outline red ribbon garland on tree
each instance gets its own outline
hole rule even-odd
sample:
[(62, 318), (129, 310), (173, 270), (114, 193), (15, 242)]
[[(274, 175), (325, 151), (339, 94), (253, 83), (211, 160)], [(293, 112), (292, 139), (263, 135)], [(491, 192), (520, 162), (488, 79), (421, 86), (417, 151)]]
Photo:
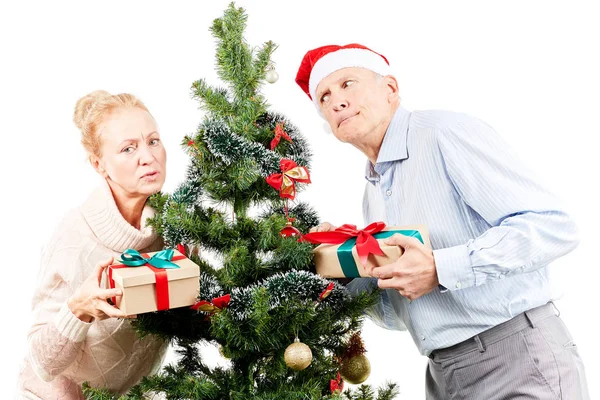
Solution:
[(293, 160), (286, 159), (282, 159), (280, 163), (281, 174), (275, 174), (269, 175), (266, 179), (267, 183), (274, 188), (279, 191), (282, 198), (288, 198), (294, 200), (296, 192), (295, 185), (296, 182), (305, 183), (310, 183), (310, 175), (308, 169), (302, 166), (298, 166)]
[(374, 234), (382, 231), (386, 225), (382, 222), (375, 222), (360, 230), (358, 230), (355, 225), (345, 224), (332, 231), (326, 232), (314, 232), (303, 235), (298, 241), (306, 241), (315, 244), (341, 244), (353, 237), (356, 237), (356, 247), (358, 255), (362, 265), (366, 266), (367, 259), (369, 254), (384, 255), (377, 240), (373, 236)]

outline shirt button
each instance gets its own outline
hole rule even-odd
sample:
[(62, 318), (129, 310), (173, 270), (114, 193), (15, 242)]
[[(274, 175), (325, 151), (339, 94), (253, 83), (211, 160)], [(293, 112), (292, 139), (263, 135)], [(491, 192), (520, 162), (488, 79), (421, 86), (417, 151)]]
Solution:
[(500, 274), (499, 278), (502, 279), (506, 278), (505, 277), (505, 275), (504, 274)]
[(457, 289), (461, 288), (462, 285), (461, 282), (456, 282), (455, 286)]
[(421, 340), (424, 341), (426, 339), (425, 336), (421, 335)]
[(387, 196), (391, 196), (392, 192), (392, 191), (388, 189), (386, 192), (386, 194)]

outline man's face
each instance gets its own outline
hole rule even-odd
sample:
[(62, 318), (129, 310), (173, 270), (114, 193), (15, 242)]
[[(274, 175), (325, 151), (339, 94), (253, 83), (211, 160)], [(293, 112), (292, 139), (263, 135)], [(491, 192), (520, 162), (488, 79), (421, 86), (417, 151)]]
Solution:
[(369, 134), (389, 121), (389, 116), (393, 111), (392, 99), (398, 94), (395, 88), (395, 80), (391, 77), (378, 77), (373, 71), (363, 68), (353, 67), (338, 70), (324, 78), (317, 87), (316, 96), (321, 112), (329, 124), (335, 137), (340, 141), (355, 144), (361, 144)]

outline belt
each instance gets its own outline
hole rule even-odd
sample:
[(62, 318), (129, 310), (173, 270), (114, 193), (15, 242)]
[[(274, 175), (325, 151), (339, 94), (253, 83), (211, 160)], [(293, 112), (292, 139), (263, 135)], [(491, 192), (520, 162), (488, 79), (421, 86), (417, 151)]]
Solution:
[(553, 316), (559, 316), (558, 311), (552, 302), (546, 304), (524, 312), (508, 320), (466, 340), (450, 347), (441, 349), (436, 349), (430, 353), (429, 358), (448, 359), (465, 354), (469, 352), (477, 350), (481, 352), (485, 351), (486, 347), (505, 338), (526, 328), (533, 328), (540, 321)]

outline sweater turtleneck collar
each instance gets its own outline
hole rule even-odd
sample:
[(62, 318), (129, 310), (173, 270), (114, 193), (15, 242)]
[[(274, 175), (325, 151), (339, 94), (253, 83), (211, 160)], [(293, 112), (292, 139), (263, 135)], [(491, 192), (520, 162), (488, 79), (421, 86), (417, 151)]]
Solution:
[(118, 209), (109, 186), (107, 182), (103, 178), (101, 186), (92, 192), (92, 193), (80, 208), (82, 215), (93, 232), (104, 245), (116, 252), (122, 252), (129, 248), (140, 250), (144, 249), (157, 240), (157, 235), (152, 227), (146, 225), (146, 219), (154, 216), (155, 212), (149, 205), (145, 205), (142, 213), (140, 230), (136, 229), (125, 220)]

